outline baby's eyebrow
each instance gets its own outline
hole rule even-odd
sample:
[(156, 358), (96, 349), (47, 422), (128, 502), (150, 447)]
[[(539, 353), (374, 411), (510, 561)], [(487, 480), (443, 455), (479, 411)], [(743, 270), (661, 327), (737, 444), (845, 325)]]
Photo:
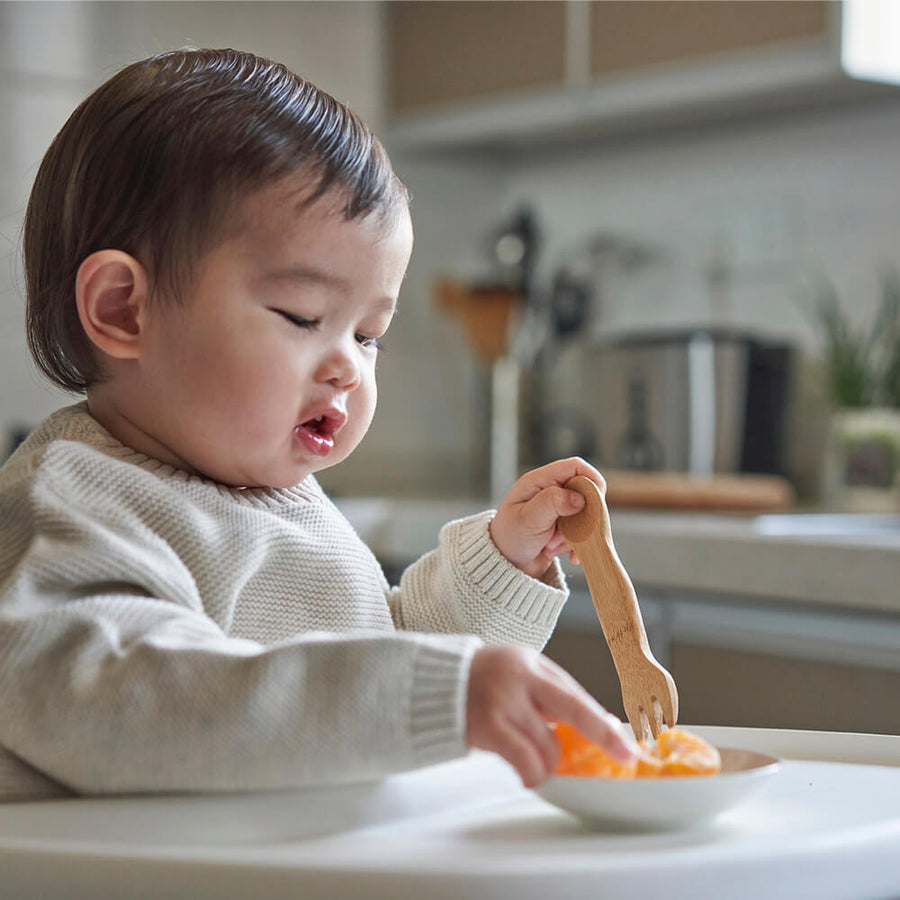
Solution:
[(349, 281), (340, 276), (311, 267), (302, 265), (300, 266), (291, 266), (281, 269), (272, 270), (264, 274), (264, 279), (268, 281), (291, 281), (301, 283), (319, 283), (345, 291), (349, 289)]
[[(264, 274), (265, 281), (285, 281), (301, 284), (318, 283), (348, 294), (350, 290), (350, 281), (334, 274), (306, 266), (291, 266), (281, 269), (275, 269)], [(397, 298), (386, 295), (375, 299), (371, 305), (371, 311), (375, 313), (385, 313), (393, 315), (396, 310)]]

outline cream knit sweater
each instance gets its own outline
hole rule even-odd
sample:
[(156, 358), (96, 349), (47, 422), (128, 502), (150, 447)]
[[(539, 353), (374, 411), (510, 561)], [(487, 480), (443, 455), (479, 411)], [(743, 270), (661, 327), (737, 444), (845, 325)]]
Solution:
[(93, 419), (83, 403), (60, 410), (43, 423), (0, 470), (0, 800), (77, 793), (250, 790), (369, 779), (465, 754), (465, 699), (469, 662), (481, 641), (544, 646), (567, 594), (558, 565), (540, 582), (521, 573), (498, 552), (487, 533), (491, 512), (450, 523), (440, 531), (439, 547), (406, 570), (398, 587), (390, 588), (377, 561), (312, 477), (291, 489), (232, 489), (183, 472), (123, 447)]

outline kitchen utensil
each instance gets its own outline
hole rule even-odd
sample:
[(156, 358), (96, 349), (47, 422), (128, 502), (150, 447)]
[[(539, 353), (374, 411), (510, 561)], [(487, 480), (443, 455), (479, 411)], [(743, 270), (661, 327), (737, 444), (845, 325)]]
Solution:
[(519, 304), (519, 296), (515, 291), (503, 286), (481, 287), (471, 287), (453, 281), (441, 279), (435, 285), (436, 304), (459, 320), (469, 344), (480, 361), (490, 364), (509, 354), (515, 322), (516, 311)]
[(593, 602), (613, 658), (620, 682), (625, 711), (637, 739), (657, 736), (665, 725), (674, 726), (678, 713), (677, 690), (672, 676), (656, 661), (651, 652), (634, 589), (614, 547), (608, 512), (602, 493), (594, 482), (583, 476), (575, 476), (566, 483), (566, 488), (580, 493), (586, 500), (580, 513), (558, 519), (560, 531), (573, 547), (583, 567)]
[(720, 774), (622, 779), (593, 777), (553, 776), (535, 790), (546, 801), (592, 824), (650, 830), (698, 825), (739, 804), (762, 788), (780, 768), (779, 759), (769, 755), (742, 749), (719, 748), (723, 767)]
[(636, 400), (635, 383), (640, 384), (640, 419), (646, 431), (658, 441), (662, 459), (654, 462), (657, 469), (696, 475), (729, 474), (740, 472), (783, 475), (789, 470), (789, 406), (794, 389), (795, 349), (788, 343), (772, 341), (753, 332), (723, 330), (669, 329), (600, 335), (584, 348), (584, 381), (592, 387), (583, 400), (602, 438), (607, 456), (600, 459), (601, 468), (637, 468), (624, 450), (628, 445), (624, 439), (634, 427)]
[(523, 206), (493, 231), (490, 240), (492, 259), (503, 274), (503, 283), (520, 296), (526, 304), (533, 299), (535, 265), (541, 241), (536, 216), (529, 207)]
[(626, 469), (631, 470), (650, 471), (662, 468), (664, 456), (660, 443), (649, 429), (647, 419), (647, 384), (639, 375), (635, 375), (628, 383), (628, 427), (622, 440), (619, 455)]
[(559, 338), (575, 336), (586, 325), (591, 301), (590, 285), (583, 279), (579, 278), (565, 267), (561, 267), (554, 275), (550, 291), (550, 313), (554, 335)]

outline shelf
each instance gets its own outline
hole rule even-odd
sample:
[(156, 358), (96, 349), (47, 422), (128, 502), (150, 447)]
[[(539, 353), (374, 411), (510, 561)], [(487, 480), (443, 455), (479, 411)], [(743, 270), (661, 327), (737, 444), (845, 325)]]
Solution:
[(469, 151), (496, 153), (520, 151), (562, 144), (576, 140), (609, 137), (636, 131), (694, 125), (766, 112), (832, 106), (883, 96), (897, 96), (898, 88), (850, 79), (841, 71), (837, 50), (830, 42), (814, 41), (797, 42), (750, 56), (727, 55), (710, 62), (648, 68), (638, 75), (610, 77), (583, 87), (556, 88), (509, 95), (488, 101), (470, 101), (458, 106), (396, 118), (385, 133), (390, 150), (449, 155)]

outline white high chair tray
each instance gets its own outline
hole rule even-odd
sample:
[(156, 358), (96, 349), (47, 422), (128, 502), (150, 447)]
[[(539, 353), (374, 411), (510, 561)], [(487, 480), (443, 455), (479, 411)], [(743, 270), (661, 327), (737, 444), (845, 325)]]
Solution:
[(702, 826), (658, 832), (595, 830), (524, 789), (504, 762), (485, 754), (386, 779), (377, 784), (251, 795), (64, 800), (0, 805), (0, 897), (94, 900), (101, 897), (206, 900), (308, 898), (376, 899), (409, 896), (438, 900), (465, 897), (544, 900), (548, 897), (583, 898), (817, 898), (900, 898), (900, 737), (686, 726), (718, 745), (753, 750), (782, 758), (782, 768), (760, 793)]

